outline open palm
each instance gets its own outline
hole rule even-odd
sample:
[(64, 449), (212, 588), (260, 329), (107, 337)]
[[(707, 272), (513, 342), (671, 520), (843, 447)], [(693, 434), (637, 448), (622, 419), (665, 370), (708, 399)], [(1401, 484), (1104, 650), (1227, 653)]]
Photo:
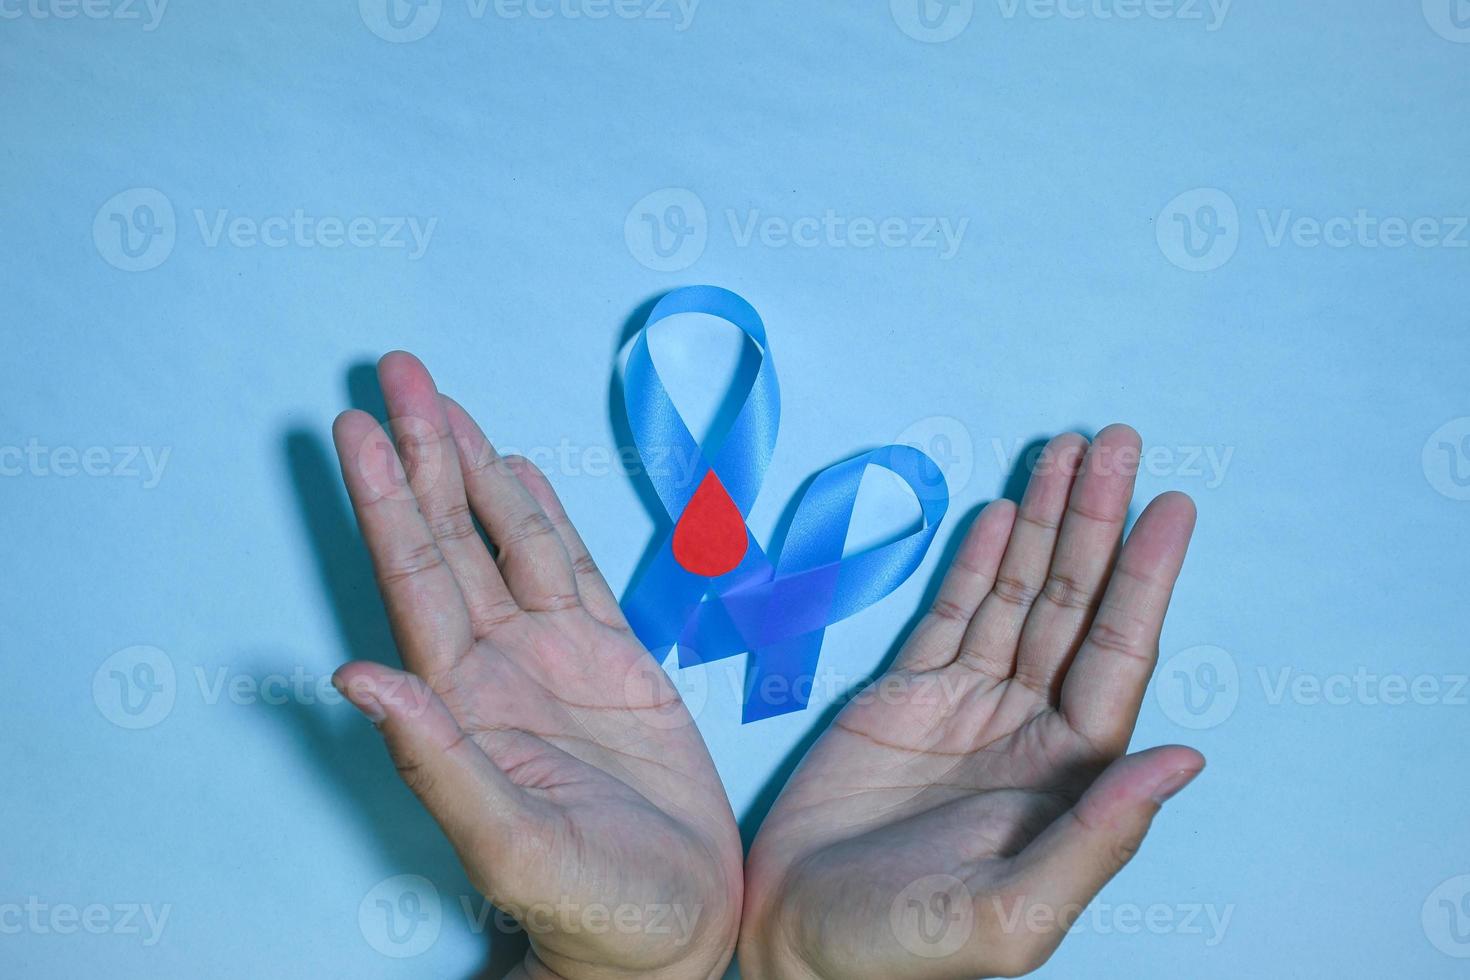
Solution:
[(968, 534), (935, 602), (888, 672), (845, 708), (795, 773), (761, 828), (748, 860), (741, 965), (745, 978), (965, 978), (1026, 973), (1048, 958), (1083, 907), (1135, 852), (1161, 802), (1186, 784), (1205, 764), (1194, 750), (1173, 745), (1124, 757), (1155, 658), (1162, 621), (1193, 525), (1193, 504), (1181, 494), (1165, 494), (1147, 508), (1119, 552), (1138, 456), (1138, 436), (1124, 425), (1105, 428), (1091, 446), (1077, 434), (1058, 437), (1047, 446), (1019, 509), (1004, 500), (985, 508)]
[[(333, 430), (346, 484), (370, 552), (407, 673), (366, 661), (345, 665), (333, 680), (382, 730), (399, 771), (442, 826), (477, 888), (522, 922), (533, 947), (518, 977), (718, 977), (732, 953), (741, 902), (741, 850), (733, 816), (704, 744), (671, 683), (628, 628), (612, 595), (544, 476), (525, 459), (500, 457), (462, 408), (437, 392), (425, 368), (410, 355), (394, 352), (378, 366), (393, 438), (368, 414), (348, 411)], [(478, 518), (496, 548), (492, 556), (472, 519)]]

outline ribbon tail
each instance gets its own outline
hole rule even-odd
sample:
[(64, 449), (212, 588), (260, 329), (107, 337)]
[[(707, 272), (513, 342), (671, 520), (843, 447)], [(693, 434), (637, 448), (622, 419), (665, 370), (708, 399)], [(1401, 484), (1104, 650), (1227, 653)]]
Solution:
[(823, 638), (823, 629), (751, 651), (747, 660), (742, 725), (804, 710), (809, 702), (814, 686)]

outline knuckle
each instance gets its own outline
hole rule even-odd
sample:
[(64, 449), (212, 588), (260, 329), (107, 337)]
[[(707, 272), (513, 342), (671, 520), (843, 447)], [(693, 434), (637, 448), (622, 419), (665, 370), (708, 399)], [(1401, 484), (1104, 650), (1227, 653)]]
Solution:
[(579, 594), (574, 593), (557, 593), (545, 597), (536, 602), (536, 611), (549, 613), (560, 612), (580, 607), (581, 603)]
[(444, 565), (444, 559), (436, 542), (431, 541), (415, 546), (396, 558), (388, 560), (381, 576), (384, 585), (389, 586), (403, 582)]
[(433, 791), (434, 780), (428, 769), (420, 763), (406, 759), (395, 758), (395, 768), (405, 785), (419, 797), (425, 797)]
[(461, 501), (449, 505), (428, 518), (427, 522), (434, 537), (439, 540), (462, 540), (475, 536), (476, 532), (468, 503)]
[(472, 477), (482, 477), (494, 468), (505, 466), (504, 460), (488, 441), (481, 441), (475, 451), (473, 457), (465, 460), (464, 469)]
[(543, 512), (536, 510), (519, 517), (510, 525), (504, 537), (503, 546), (509, 547), (553, 534), (554, 528), (549, 519)]
[(475, 610), (474, 623), (476, 634), (481, 636), (506, 625), (520, 617), (523, 611), (513, 599), (507, 598), (489, 603)]
[(1146, 644), (1134, 633), (1107, 622), (1095, 622), (1089, 634), (1089, 642), (1099, 650), (1137, 661), (1151, 663), (1153, 659)]
[(406, 470), (411, 473), (418, 462), (422, 460), (427, 451), (425, 441), (412, 431), (406, 431), (397, 435), (394, 441), (395, 448)]
[(931, 611), (937, 618), (962, 623), (968, 622), (970, 617), (963, 608), (956, 603), (944, 597), (939, 597), (933, 603)]
[(1039, 593), (1039, 588), (1017, 576), (1009, 575), (999, 575), (996, 580), (991, 593), (1007, 604), (1023, 607), (1028, 607), (1033, 604)]
[(1043, 588), (1043, 594), (1055, 605), (1065, 608), (1086, 610), (1093, 607), (1097, 598), (1096, 591), (1064, 573), (1050, 572)]
[(1031, 511), (1023, 511), (1019, 516), (1018, 520), (1022, 523), (1029, 525), (1044, 532), (1050, 533), (1058, 530), (1060, 526), (1060, 521)]
[(1142, 836), (1138, 834), (1128, 834), (1120, 837), (1114, 837), (1108, 843), (1105, 858), (1108, 862), (1109, 868), (1115, 870), (1120, 869), (1129, 863), (1138, 852), (1142, 845)]
[(1119, 524), (1123, 519), (1124, 515), (1107, 512), (1101, 509), (1079, 503), (1074, 500), (1068, 503), (1067, 511), (1068, 515), (1082, 518), (1091, 522), (1108, 525)]
[(984, 567), (978, 562), (962, 552), (954, 558), (951, 568), (966, 575), (981, 579), (989, 578), (990, 570)]
[(1008, 666), (998, 661), (984, 649), (966, 641), (961, 646), (954, 662), (995, 681), (1005, 681), (1010, 675)]
[(410, 482), (421, 482), (427, 478), (431, 478), (437, 469), (435, 465), (437, 448), (434, 436), (409, 429), (398, 434), (394, 441), (395, 448)]

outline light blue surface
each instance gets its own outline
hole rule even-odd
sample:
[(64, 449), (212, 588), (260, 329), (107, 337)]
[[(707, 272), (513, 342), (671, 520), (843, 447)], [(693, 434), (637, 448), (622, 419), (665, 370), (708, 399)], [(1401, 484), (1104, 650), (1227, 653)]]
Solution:
[[(1140, 491), (1188, 490), (1202, 513), (1135, 744), (1189, 741), (1212, 760), (1044, 973), (1053, 977), (1460, 976), (1470, 961), (1470, 871), (1466, 606), (1470, 519), (1470, 361), (1469, 5), (1462, 0), (1335, 4), (1099, 0), (1046, 4), (887, 4), (558, 0), (556, 6), (436, 0), (398, 29), (374, 3), (169, 3), (159, 17), (121, 0), (0, 0), (6, 385), (0, 403), (0, 525), (5, 683), (0, 686), (0, 974), (19, 977), (469, 977), (487, 958), (458, 901), (469, 889), (450, 850), (396, 779), (369, 725), (309, 692), (350, 654), (386, 656), (384, 621), (327, 452), (329, 420), (347, 403), (372, 404), (362, 365), (394, 346), (414, 350), (507, 447), (552, 450), (553, 479), (617, 589), (625, 586), (654, 532), (636, 482), (610, 470), (612, 366), (632, 316), (673, 285), (708, 281), (742, 292), (763, 314), (782, 368), (783, 432), (751, 524), (764, 541), (803, 479), (831, 462), (902, 435), (948, 456), (958, 516), (1012, 485), (1016, 450), (1051, 432), (1129, 420), (1155, 450)], [(682, 677), (738, 812), (758, 810), (771, 775), (823, 716), (828, 690), (805, 712), (741, 728), (737, 658)], [(840, 681), (877, 666), (933, 581), (938, 549), (915, 578), (884, 602), (829, 631), (823, 663)], [(424, 875), (439, 894), (440, 933), (420, 956), (395, 960), (375, 900), (398, 898), (397, 875)], [(164, 688), (141, 717), (122, 713), (114, 673), (147, 681)], [(903, 511), (874, 485), (873, 528)], [(137, 218), (129, 256), (112, 217)], [(158, 937), (130, 904), (167, 917)]]

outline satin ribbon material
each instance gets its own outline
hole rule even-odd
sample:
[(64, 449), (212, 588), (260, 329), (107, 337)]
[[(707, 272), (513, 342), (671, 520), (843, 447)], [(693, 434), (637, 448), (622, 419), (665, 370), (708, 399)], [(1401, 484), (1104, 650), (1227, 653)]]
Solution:
[[(888, 445), (837, 463), (816, 475), (800, 499), (778, 558), (770, 561), (745, 525), (746, 549), (733, 570), (711, 577), (688, 570), (677, 555), (672, 531), (623, 603), (624, 611), (637, 636), (660, 661), (676, 646), (681, 669), (748, 652), (743, 709), (744, 724), (806, 708), (826, 627), (869, 606), (897, 588), (920, 564), (948, 507), (948, 495), (941, 471), (925, 454), (909, 446)], [(780, 413), (779, 387), (764, 325), (754, 308), (737, 294), (714, 286), (691, 286), (668, 293), (655, 306), (633, 342), (623, 374), (624, 397), (633, 438), (648, 477), (677, 530), (692, 497), (712, 472), (746, 522), (774, 452)], [(703, 446), (690, 433), (653, 364), (647, 333), (657, 322), (683, 312), (717, 316), (742, 330), (762, 356), (740, 409), (715, 448)], [(897, 539), (853, 555), (843, 556), (861, 478), (870, 465), (890, 470), (906, 483), (920, 504), (923, 526)]]

